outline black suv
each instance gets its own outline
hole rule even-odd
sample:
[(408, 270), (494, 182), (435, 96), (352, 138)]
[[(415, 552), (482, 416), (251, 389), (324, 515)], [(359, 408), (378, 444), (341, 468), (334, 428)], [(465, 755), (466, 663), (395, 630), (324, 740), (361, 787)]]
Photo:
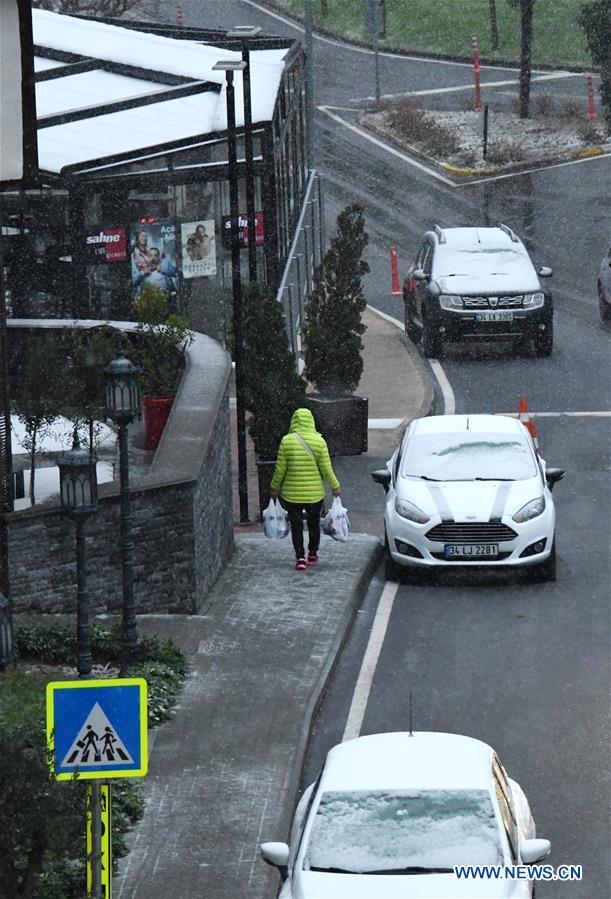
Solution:
[(537, 356), (550, 356), (553, 345), (553, 306), (551, 294), (541, 288), (539, 279), (552, 276), (552, 268), (540, 267), (536, 270), (523, 243), (511, 229), (502, 223), (494, 227), (464, 227), (442, 228), (437, 225), (426, 234), (422, 245), (404, 283), (405, 332), (413, 342), (421, 341), (425, 357), (441, 357), (444, 340), (459, 340), (467, 338), (511, 339), (522, 344), (532, 339)]

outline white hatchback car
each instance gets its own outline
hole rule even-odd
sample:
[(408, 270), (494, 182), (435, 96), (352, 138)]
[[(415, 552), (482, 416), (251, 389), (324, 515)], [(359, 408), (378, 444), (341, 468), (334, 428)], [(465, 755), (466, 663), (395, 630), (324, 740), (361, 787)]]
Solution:
[(289, 844), (265, 843), (260, 847), (263, 860), (278, 867), (284, 882), (278, 899), (447, 899), (451, 897), (525, 899), (533, 895), (532, 881), (459, 876), (454, 866), (507, 866), (535, 863), (550, 853), (550, 841), (536, 838), (535, 825), (525, 796), (519, 785), (508, 778), (495, 752), (487, 744), (465, 736), (431, 732), (398, 733), (367, 735), (331, 748), (318, 780), (304, 792), (296, 810)]
[(565, 475), (563, 470), (547, 468), (544, 460), (538, 456), (531, 435), (520, 421), (509, 417), (486, 414), (462, 415), (416, 418), (407, 428), (401, 443), (383, 470), (372, 472), (373, 479), (384, 486), (386, 493), (385, 513), (385, 564), (387, 577), (395, 578), (408, 569), (474, 567), (537, 567), (537, 574), (547, 580), (555, 580), (555, 511), (551, 493), (552, 486)]

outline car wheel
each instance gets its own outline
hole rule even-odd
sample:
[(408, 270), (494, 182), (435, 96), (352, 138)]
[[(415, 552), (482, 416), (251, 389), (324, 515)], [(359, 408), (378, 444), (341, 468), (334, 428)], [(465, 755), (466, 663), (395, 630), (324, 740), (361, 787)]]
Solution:
[(537, 572), (537, 579), (542, 581), (551, 582), (556, 581), (556, 571), (557, 567), (556, 560), (556, 548), (555, 539), (554, 537), (552, 544), (551, 552), (547, 560), (538, 567)]
[(434, 331), (425, 318), (422, 333), (422, 344), (424, 355), (428, 358), (441, 358), (443, 348), (441, 335)]
[(400, 567), (394, 561), (390, 553), (389, 545), (387, 536), (385, 534), (384, 563), (384, 576), (386, 580), (390, 580), (401, 581), (401, 574)]
[(413, 343), (417, 343), (420, 341), (422, 333), (421, 329), (416, 325), (413, 319), (413, 301), (404, 296), (405, 306), (404, 318), (405, 330), (406, 335)]
[(551, 320), (546, 330), (536, 335), (534, 339), (534, 344), (535, 354), (540, 357), (548, 357), (551, 355), (553, 347), (553, 325)]
[(601, 283), (599, 281), (597, 285), (598, 290), (599, 308), (600, 316), (603, 322), (609, 322), (611, 319), (611, 305), (607, 303), (605, 299), (604, 294)]

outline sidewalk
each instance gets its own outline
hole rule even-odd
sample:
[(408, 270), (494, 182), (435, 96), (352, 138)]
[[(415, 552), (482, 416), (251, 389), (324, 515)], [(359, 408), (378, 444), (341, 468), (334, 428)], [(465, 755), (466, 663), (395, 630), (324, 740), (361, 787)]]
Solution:
[[(236, 528), (236, 550), (198, 616), (138, 616), (140, 630), (171, 638), (190, 655), (190, 671), (172, 721), (155, 730), (148, 775), (144, 780), (146, 806), (143, 819), (129, 837), (130, 855), (121, 861), (114, 882), (114, 899), (242, 899), (270, 899), (277, 894), (278, 874), (259, 859), (259, 842), (287, 838), (308, 736), (316, 706), (383, 550), (379, 537), (354, 532), (345, 545), (323, 536), (319, 566), (302, 573), (293, 570), (291, 541), (266, 541), (258, 524)], [(400, 439), (401, 422), (428, 413), (433, 393), (424, 367), (399, 330), (369, 310), (365, 314), (365, 369), (359, 392), (369, 398), (369, 452), (363, 456), (334, 459), (337, 470), (347, 467), (346, 494), (357, 507), (374, 460), (388, 457)], [(259, 511), (254, 456), (250, 446), (248, 471), (251, 520)], [(235, 462), (235, 416), (233, 412), (233, 453)]]

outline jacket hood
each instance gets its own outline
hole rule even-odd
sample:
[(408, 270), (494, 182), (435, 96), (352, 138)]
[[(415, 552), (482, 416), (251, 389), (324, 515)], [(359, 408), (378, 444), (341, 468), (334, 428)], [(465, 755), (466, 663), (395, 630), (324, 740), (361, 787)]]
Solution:
[(299, 408), (294, 413), (291, 419), (290, 428), (289, 427), (290, 432), (315, 431), (316, 429), (313, 416), (310, 410), (306, 408)]

